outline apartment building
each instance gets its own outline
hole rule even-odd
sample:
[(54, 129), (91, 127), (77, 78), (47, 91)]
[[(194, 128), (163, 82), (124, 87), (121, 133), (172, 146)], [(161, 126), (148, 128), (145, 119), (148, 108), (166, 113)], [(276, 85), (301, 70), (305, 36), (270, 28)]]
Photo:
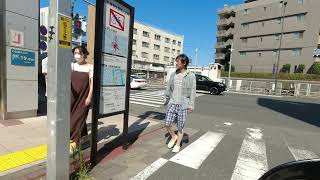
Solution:
[(153, 26), (147, 25), (141, 22), (135, 21), (134, 26), (134, 31), (132, 53), (132, 58), (133, 62), (132, 67), (132, 73), (141, 72), (146, 73), (148, 78), (159, 78), (164, 76), (166, 65), (171, 65), (175, 62), (175, 57), (183, 52), (183, 46), (184, 36), (162, 30)]
[(300, 63), (306, 66), (305, 73), (315, 60), (315, 51), (318, 47), (319, 41), (320, 19), (319, 21), (320, 13), (319, 9), (320, 5), (320, 0), (287, 0), (283, 1), (277, 0), (246, 0), (244, 4), (233, 6), (226, 6), (217, 12), (219, 17), (218, 24), (217, 40), (215, 61), (225, 65), (230, 60), (230, 48), (234, 49), (231, 54), (232, 59), (232, 63), (235, 67), (235, 72), (268, 72), (272, 73), (276, 68), (279, 54), (279, 71), (284, 64), (290, 64), (291, 68), (290, 72), (294, 72)]

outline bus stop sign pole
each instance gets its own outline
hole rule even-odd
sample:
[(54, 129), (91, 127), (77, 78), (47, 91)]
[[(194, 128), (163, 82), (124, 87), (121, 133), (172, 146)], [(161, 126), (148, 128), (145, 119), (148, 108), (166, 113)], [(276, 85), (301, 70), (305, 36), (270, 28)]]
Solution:
[(71, 61), (71, 26), (72, 28), (71, 19), (71, 0), (50, 0), (49, 33), (48, 66), (48, 111), (47, 115), (48, 129), (48, 144), (47, 151), (48, 149), (47, 160), (47, 180), (65, 180), (69, 179), (69, 157), (70, 121), (70, 91)]

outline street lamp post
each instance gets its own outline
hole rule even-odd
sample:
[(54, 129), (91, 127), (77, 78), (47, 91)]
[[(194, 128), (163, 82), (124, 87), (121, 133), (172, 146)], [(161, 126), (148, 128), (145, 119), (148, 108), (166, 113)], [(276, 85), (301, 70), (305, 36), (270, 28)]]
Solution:
[(279, 71), (279, 67), (280, 59), (281, 49), (283, 34), (284, 25), (285, 15), (287, 3), (286, 1), (282, 1), (283, 5), (282, 23), (281, 28), (280, 40), (279, 45), (277, 59), (277, 63), (275, 73), (275, 82), (274, 80), (275, 85), (274, 94), (276, 94), (277, 86), (278, 77)]
[(232, 62), (232, 51), (234, 50), (233, 47), (233, 42), (231, 45), (230, 52), (230, 57), (229, 66), (229, 70), (228, 83), (230, 88), (231, 84), (231, 82), (230, 84), (231, 80), (231, 76)]

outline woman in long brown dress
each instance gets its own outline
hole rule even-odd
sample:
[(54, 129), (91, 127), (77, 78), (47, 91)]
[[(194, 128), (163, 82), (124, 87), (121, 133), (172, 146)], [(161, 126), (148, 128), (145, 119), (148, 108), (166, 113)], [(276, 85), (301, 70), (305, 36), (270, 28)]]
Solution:
[(89, 53), (85, 47), (79, 46), (72, 50), (74, 56), (75, 62), (71, 64), (72, 71), (71, 78), (71, 106), (70, 137), (70, 149), (71, 153), (76, 146), (76, 144), (79, 144), (80, 138), (88, 134), (87, 129), (86, 121), (92, 99), (93, 83), (93, 66), (87, 62), (87, 57)]

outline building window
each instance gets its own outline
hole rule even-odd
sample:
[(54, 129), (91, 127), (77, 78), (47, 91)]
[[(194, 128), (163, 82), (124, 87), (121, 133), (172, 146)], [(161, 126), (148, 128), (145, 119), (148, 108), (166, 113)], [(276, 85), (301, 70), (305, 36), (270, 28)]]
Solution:
[(137, 34), (137, 29), (135, 27), (133, 30), (133, 34)]
[(148, 58), (148, 53), (144, 52), (142, 52), (141, 55), (142, 58)]
[(159, 60), (159, 55), (155, 54), (153, 55), (153, 59), (158, 60)]
[(299, 14), (301, 15), (297, 15), (297, 21), (303, 21), (305, 16), (305, 14)]
[(267, 7), (264, 7), (264, 12), (268, 11), (267, 10)]
[(180, 55), (181, 51), (179, 50), (177, 50), (177, 54)]
[(175, 45), (176, 45), (176, 40), (172, 40), (172, 44)]
[(176, 50), (174, 49), (172, 49), (172, 53), (175, 54)]
[(133, 45), (136, 45), (136, 41), (137, 40), (133, 39)]
[(274, 50), (276, 51), (273, 51), (273, 56), (277, 56), (278, 52), (277, 54), (278, 51)]
[(158, 45), (154, 44), (154, 49), (156, 50), (160, 50), (160, 45)]
[(147, 42), (142, 42), (142, 47), (150, 48), (149, 47), (149, 43)]
[(145, 37), (149, 37), (149, 34), (151, 33), (144, 31), (143, 32), (143, 36)]
[(266, 26), (265, 25), (265, 22), (262, 22), (262, 27)]
[(277, 20), (276, 20), (278, 24), (281, 24), (281, 18), (277, 18)]
[(160, 41), (161, 40), (161, 36), (156, 34), (155, 36), (155, 40), (159, 40)]
[(263, 42), (263, 37), (261, 37), (260, 40), (260, 42)]
[(164, 61), (169, 62), (169, 57), (168, 56), (164, 56)]
[(258, 53), (258, 56), (261, 57), (262, 55), (262, 53)]
[(169, 47), (165, 47), (164, 50), (164, 51), (169, 53), (170, 52), (170, 48)]
[(249, 24), (245, 23), (247, 24), (242, 24), (242, 28), (248, 29), (249, 28)]
[(304, 0), (297, 0), (298, 2), (298, 4), (303, 4), (304, 2)]
[(179, 40), (178, 42), (178, 46), (181, 46), (181, 42)]
[(300, 48), (295, 48), (297, 49), (293, 49), (292, 52), (292, 53), (294, 57), (301, 56), (301, 53), (302, 49)]
[(242, 43), (247, 43), (248, 39), (246, 38), (242, 38)]
[(250, 13), (250, 9), (245, 9), (244, 11), (244, 15), (249, 15)]
[(170, 38), (165, 38), (165, 42), (168, 43), (170, 43)]
[(278, 40), (280, 39), (280, 35), (275, 35), (275, 39)]
[(240, 56), (243, 56), (241, 57), (246, 56), (246, 52), (240, 52)]
[(303, 32), (296, 32), (293, 34), (295, 39), (303, 39)]
[(134, 50), (132, 50), (132, 56), (136, 56), (136, 51)]

